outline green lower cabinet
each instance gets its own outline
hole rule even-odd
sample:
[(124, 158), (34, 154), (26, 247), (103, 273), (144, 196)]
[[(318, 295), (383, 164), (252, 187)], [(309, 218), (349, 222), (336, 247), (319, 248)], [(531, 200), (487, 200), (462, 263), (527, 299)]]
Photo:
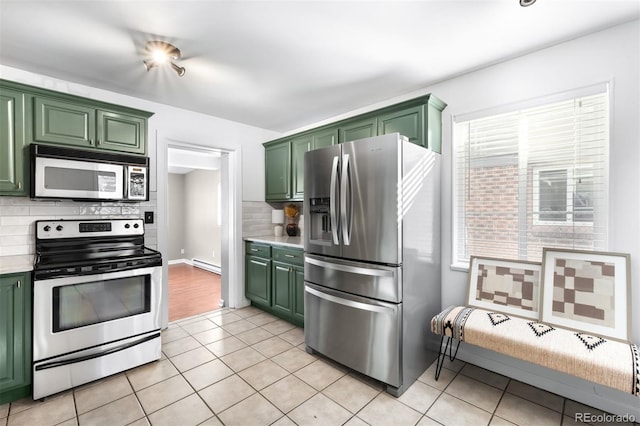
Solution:
[(18, 273), (12, 274), (0, 275), (0, 405), (25, 397), (31, 394), (31, 307), (31, 282), (29, 273)]
[(293, 273), (294, 274), (293, 281), (293, 317), (304, 323), (304, 268), (299, 266), (293, 266)]
[(271, 260), (255, 256), (247, 255), (245, 261), (246, 287), (246, 296), (255, 303), (260, 305), (267, 306), (271, 306)]
[(273, 299), (272, 308), (275, 310), (287, 315), (291, 315), (293, 306), (292, 290), (293, 270), (293, 266), (289, 264), (278, 262), (272, 262), (272, 275)]
[[(245, 263), (246, 267), (246, 297), (251, 300), (253, 305), (298, 326), (304, 326), (304, 271), (303, 267), (304, 253), (302, 249), (274, 245), (270, 246), (262, 243), (247, 242)], [(263, 256), (270, 252), (270, 258), (256, 256), (256, 250)], [(269, 292), (268, 298), (264, 293)]]

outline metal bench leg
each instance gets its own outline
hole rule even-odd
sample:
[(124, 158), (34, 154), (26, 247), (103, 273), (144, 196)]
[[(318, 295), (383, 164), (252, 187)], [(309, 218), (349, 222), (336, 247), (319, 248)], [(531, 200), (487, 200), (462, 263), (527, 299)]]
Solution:
[[(440, 350), (438, 355), (435, 376), (435, 380), (438, 381), (446, 356), (447, 358), (447, 349), (449, 350), (448, 359), (453, 362), (457, 355), (461, 341), (458, 339), (455, 353), (453, 352), (453, 348), (452, 337), (446, 336), (446, 328), (451, 328), (451, 334), (453, 335), (452, 323), (448, 322), (444, 327), (444, 328), (440, 343)], [(447, 341), (443, 350), (443, 342), (445, 337), (447, 337)]]

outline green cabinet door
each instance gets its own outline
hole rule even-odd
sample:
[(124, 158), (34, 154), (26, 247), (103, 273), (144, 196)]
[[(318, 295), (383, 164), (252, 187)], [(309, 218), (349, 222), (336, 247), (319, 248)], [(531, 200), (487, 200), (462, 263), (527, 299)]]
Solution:
[(408, 138), (410, 142), (426, 147), (426, 140), (424, 136), (424, 105), (414, 107), (385, 114), (378, 117), (378, 135), (393, 133), (397, 132)]
[(297, 319), (302, 322), (304, 321), (304, 268), (299, 266), (294, 266), (293, 269), (293, 316)]
[(28, 396), (31, 392), (31, 285), (28, 273), (20, 273), (0, 275), (0, 405)]
[(282, 141), (265, 147), (265, 197), (267, 201), (279, 201), (291, 199), (291, 146), (290, 141)]
[(314, 132), (312, 135), (313, 137), (313, 142), (312, 149), (318, 149), (338, 144), (338, 128), (331, 128)]
[(272, 262), (272, 286), (273, 290), (272, 309), (286, 315), (291, 315), (292, 313), (293, 304), (291, 286), (293, 274), (293, 268), (290, 264), (274, 261)]
[(291, 174), (292, 178), (292, 199), (302, 201), (304, 194), (304, 154), (313, 148), (313, 135), (307, 135), (291, 140), (292, 164)]
[(24, 132), (24, 94), (14, 90), (0, 87), (0, 195), (26, 196), (28, 189), (28, 155), (26, 151), (26, 142)]
[(245, 261), (246, 287), (246, 297), (256, 304), (260, 304), (266, 306), (270, 306), (271, 302), (271, 262), (270, 260), (254, 256), (246, 256)]
[(334, 145), (338, 143), (338, 128), (321, 130), (292, 139), (291, 144), (292, 162), (291, 166), (292, 188), (292, 200), (304, 201), (304, 154), (308, 151)]
[(341, 143), (370, 137), (377, 136), (377, 123), (376, 116), (346, 123), (339, 128), (339, 142)]
[(129, 152), (139, 154), (145, 154), (146, 144), (146, 119), (117, 112), (97, 110), (97, 136), (96, 143), (99, 148), (113, 151), (124, 152)]
[(75, 103), (67, 102), (61, 100), (38, 96), (33, 96), (33, 122), (32, 137), (35, 142), (39, 142), (71, 145), (83, 147), (90, 147), (95, 146), (96, 126), (95, 108), (90, 107)]

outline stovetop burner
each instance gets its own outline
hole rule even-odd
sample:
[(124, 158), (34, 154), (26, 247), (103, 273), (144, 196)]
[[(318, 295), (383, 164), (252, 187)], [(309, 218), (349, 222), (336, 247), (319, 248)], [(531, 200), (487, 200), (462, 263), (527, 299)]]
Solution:
[(36, 221), (36, 258), (34, 266), (34, 275), (39, 279), (65, 276), (84, 275), (135, 269), (150, 266), (157, 266), (162, 264), (161, 253), (144, 246), (144, 225), (142, 219), (101, 219), (91, 220)]

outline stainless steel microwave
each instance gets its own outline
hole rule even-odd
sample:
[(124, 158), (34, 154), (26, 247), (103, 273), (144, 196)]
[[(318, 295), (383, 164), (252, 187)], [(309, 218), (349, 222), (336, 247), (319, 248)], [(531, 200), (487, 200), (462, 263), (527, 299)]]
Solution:
[(92, 151), (47, 145), (30, 144), (31, 158), (31, 179), (30, 194), (32, 199), (61, 199), (111, 201), (148, 201), (149, 173), (149, 161), (148, 157), (116, 153)]

